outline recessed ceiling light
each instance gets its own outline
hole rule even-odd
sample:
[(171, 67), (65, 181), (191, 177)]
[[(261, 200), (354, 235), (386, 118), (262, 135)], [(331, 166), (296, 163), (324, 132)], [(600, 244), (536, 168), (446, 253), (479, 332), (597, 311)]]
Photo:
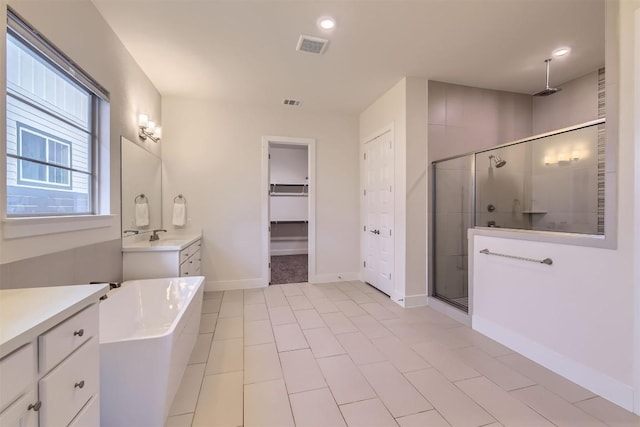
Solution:
[(560, 57), (565, 56), (569, 54), (571, 50), (569, 47), (562, 47), (553, 51), (553, 56)]
[(317, 23), (320, 28), (324, 30), (332, 30), (336, 27), (336, 22), (334, 18), (328, 16), (324, 16), (320, 18), (319, 18)]

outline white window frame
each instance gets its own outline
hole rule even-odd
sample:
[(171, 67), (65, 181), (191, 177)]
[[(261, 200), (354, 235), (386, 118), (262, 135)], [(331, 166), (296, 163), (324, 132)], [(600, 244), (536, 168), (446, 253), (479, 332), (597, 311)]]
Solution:
[[(110, 214), (110, 131), (109, 122), (110, 116), (109, 93), (33, 27), (25, 21), (8, 6), (0, 9), (0, 20), (5, 23), (0, 33), (3, 37), (0, 53), (6, 60), (6, 40), (8, 32), (24, 41), (46, 57), (51, 62), (58, 65), (60, 70), (70, 76), (94, 94), (92, 106), (93, 128), (94, 128), (92, 145), (93, 153), (94, 181), (92, 190), (94, 207), (93, 214), (84, 214), (57, 216), (7, 217), (7, 182), (6, 167), (0, 168), (0, 176), (3, 180), (3, 185), (0, 191), (0, 219), (2, 223), (2, 239), (10, 239), (111, 227), (115, 226), (118, 215)], [(0, 79), (4, 84), (0, 90), (0, 102), (7, 106), (7, 82), (6, 67), (0, 67)], [(0, 161), (7, 163), (6, 132), (0, 138)], [(0, 120), (6, 122), (6, 107), (0, 113)]]

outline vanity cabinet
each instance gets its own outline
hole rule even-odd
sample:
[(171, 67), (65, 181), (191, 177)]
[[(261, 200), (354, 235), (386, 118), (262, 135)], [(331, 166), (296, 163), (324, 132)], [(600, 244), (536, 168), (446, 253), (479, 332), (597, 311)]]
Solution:
[[(175, 244), (163, 246), (161, 241), (155, 245), (145, 249), (136, 247), (123, 249), (123, 279), (128, 280), (194, 276), (201, 275), (201, 238), (186, 240), (184, 244)], [(169, 242), (174, 240), (165, 240)]]
[[(0, 427), (14, 427), (98, 426), (100, 422), (99, 391), (100, 387), (99, 342), (99, 297), (107, 293), (108, 285), (80, 285), (51, 288), (40, 288), (1, 291), (0, 298), (1, 349), (0, 356)], [(20, 318), (11, 317), (11, 313), (21, 311)], [(63, 288), (69, 288), (70, 296)]]

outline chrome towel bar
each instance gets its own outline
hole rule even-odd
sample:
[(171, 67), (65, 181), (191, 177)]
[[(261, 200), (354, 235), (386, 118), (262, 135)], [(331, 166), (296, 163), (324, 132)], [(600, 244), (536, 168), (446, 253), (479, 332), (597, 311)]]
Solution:
[(493, 255), (503, 257), (536, 263), (540, 263), (548, 265), (552, 265), (554, 261), (550, 258), (546, 258), (541, 260), (539, 259), (530, 258), (511, 255), (492, 252), (488, 249), (484, 249), (479, 251), (480, 253), (488, 255)]

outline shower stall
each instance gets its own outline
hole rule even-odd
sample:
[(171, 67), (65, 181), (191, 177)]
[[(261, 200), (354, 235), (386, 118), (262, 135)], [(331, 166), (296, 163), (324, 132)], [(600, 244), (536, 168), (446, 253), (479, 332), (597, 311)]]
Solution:
[(604, 234), (604, 149), (605, 119), (595, 121), (480, 151), (432, 162), (431, 295), (468, 313), (468, 249), (467, 232), (469, 228), (482, 227), (600, 235)]

